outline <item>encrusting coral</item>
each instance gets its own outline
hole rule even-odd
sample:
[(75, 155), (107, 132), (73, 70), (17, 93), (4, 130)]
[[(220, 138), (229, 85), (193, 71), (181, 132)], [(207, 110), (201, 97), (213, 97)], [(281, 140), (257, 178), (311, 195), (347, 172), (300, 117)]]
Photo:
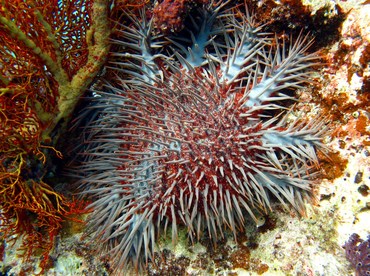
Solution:
[(354, 267), (356, 271), (356, 276), (365, 276), (370, 274), (370, 236), (364, 241), (358, 234), (354, 233), (350, 237), (343, 247), (345, 248), (347, 258)]
[(190, 241), (195, 242), (205, 233), (214, 241), (223, 236), (227, 227), (234, 235), (243, 230), (248, 215), (257, 222), (257, 215), (271, 211), (271, 202), (275, 199), (287, 208), (291, 206), (302, 215), (305, 211), (304, 202), (312, 198), (312, 181), (316, 176), (318, 165), (316, 150), (324, 149), (321, 140), (326, 130), (325, 122), (318, 117), (308, 122), (299, 117), (295, 117), (286, 105), (295, 98), (293, 91), (310, 81), (313, 66), (317, 65), (319, 57), (314, 53), (306, 53), (313, 41), (303, 34), (287, 42), (262, 32), (255, 20), (255, 16), (240, 8), (227, 9), (227, 2), (219, 6), (205, 5), (193, 11), (180, 35), (165, 38), (155, 31), (150, 13), (144, 6), (137, 15), (126, 14), (130, 24), (117, 24), (116, 36), (112, 41), (114, 47), (107, 64), (103, 81), (94, 85), (87, 106), (78, 116), (76, 125), (87, 123), (82, 134), (81, 164), (70, 171), (80, 179), (79, 184), (83, 195), (87, 195), (93, 202), (89, 207), (94, 209), (89, 220), (89, 232), (100, 242), (102, 251), (112, 258), (113, 267), (118, 271), (130, 264), (136, 267), (143, 267), (152, 256), (158, 234), (172, 226), (172, 241), (176, 243), (178, 226), (185, 225)]
[(54, 190), (54, 188), (45, 181), (53, 165), (51, 161), (52, 157), (62, 158), (62, 153), (58, 150), (56, 143), (61, 132), (65, 131), (65, 126), (79, 98), (99, 71), (108, 52), (109, 25), (108, 20), (108, 3), (102, 0), (90, 1), (46, 1), (42, 0), (24, 1), (7, 1), (0, 2), (0, 226), (3, 239), (8, 239), (15, 234), (23, 237), (23, 246), (25, 257), (29, 257), (41, 248), (43, 252), (43, 260), (41, 266), (45, 269), (49, 251), (52, 247), (54, 238), (61, 227), (61, 223), (69, 216), (84, 212), (84, 205), (73, 199), (68, 199)]
[(165, 0), (156, 5), (153, 10), (153, 16), (156, 29), (160, 30), (163, 34), (176, 33), (180, 31), (184, 28), (184, 21), (187, 16), (191, 10), (197, 6), (205, 5), (210, 1), (206, 0), (199, 0), (195, 1), (191, 0), (181, 0), (175, 1), (169, 0)]

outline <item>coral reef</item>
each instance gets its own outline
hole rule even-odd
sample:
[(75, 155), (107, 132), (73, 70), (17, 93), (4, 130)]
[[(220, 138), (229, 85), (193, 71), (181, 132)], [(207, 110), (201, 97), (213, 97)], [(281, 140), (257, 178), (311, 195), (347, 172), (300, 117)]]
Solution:
[(257, 11), (258, 11), (260, 21), (266, 24), (266, 30), (275, 32), (280, 35), (284, 33), (288, 29), (292, 34), (297, 34), (302, 30), (309, 32), (315, 37), (315, 45), (313, 45), (314, 49), (319, 49), (339, 38), (339, 31), (338, 27), (343, 21), (345, 17), (345, 13), (340, 5), (333, 3), (335, 1), (327, 1), (327, 3), (322, 3), (325, 1), (317, 1), (315, 6), (308, 4), (312, 1), (281, 0), (281, 1), (268, 0), (256, 1), (251, 1), (250, 7)]
[[(225, 34), (220, 32), (218, 17), (209, 36), (214, 39), (200, 51), (195, 46), (198, 32), (192, 22), (201, 22), (200, 1), (181, 1), (184, 5), (173, 5), (175, 11), (168, 18), (160, 12), (154, 13), (152, 8), (172, 5), (172, 1), (158, 1), (157, 7), (152, 1), (117, 0), (111, 3), (109, 15), (113, 32), (112, 54), (123, 53), (108, 59), (130, 65), (117, 71), (119, 64), (110, 63), (101, 71), (97, 82), (92, 80), (103, 62), (107, 43), (98, 39), (109, 36), (105, 13), (91, 14), (95, 5), (106, 1), (1, 1), (0, 8), (2, 20), (14, 17), (13, 24), (0, 22), (0, 112), (1, 204), (4, 195), (9, 196), (23, 223), (16, 225), (32, 232), (28, 239), (11, 226), (16, 226), (15, 213), (0, 217), (1, 230), (0, 235), (0, 275), (28, 275), (44, 272), (48, 275), (114, 275), (114, 254), (100, 255), (101, 240), (94, 240), (94, 227), (82, 236), (83, 224), (66, 219), (73, 208), (79, 213), (83, 206), (73, 206), (73, 198), (62, 196), (61, 191), (71, 192), (72, 183), (55, 175), (56, 167), (67, 159), (64, 145), (76, 146), (70, 132), (63, 136), (66, 122), (71, 118), (73, 107), (79, 96), (92, 81), (93, 87), (79, 108), (85, 108), (77, 120), (83, 124), (97, 120), (96, 111), (103, 112), (102, 106), (96, 105), (108, 99), (118, 109), (122, 107), (122, 92), (129, 79), (129, 91), (133, 91), (138, 76), (133, 77), (131, 72), (141, 72), (140, 50), (119, 43), (137, 43), (142, 30), (133, 35), (126, 27), (134, 26), (133, 17), (139, 24), (145, 21), (150, 32), (139, 48), (150, 46), (145, 61), (153, 57), (149, 67), (156, 70), (146, 70), (146, 76), (160, 72), (167, 73), (152, 78), (160, 91), (164, 89), (163, 81), (167, 81), (181, 67), (181, 77), (189, 68), (181, 57), (188, 61), (193, 52), (196, 58), (205, 48), (214, 57), (213, 43), (221, 49), (220, 54), (225, 54), (225, 37), (232, 35), (232, 27)], [(266, 34), (258, 38), (267, 38), (262, 49), (276, 53), (276, 48), (284, 39), (291, 42), (289, 34), (296, 38), (303, 30), (316, 38), (309, 51), (319, 50), (324, 66), (315, 66), (312, 75), (315, 80), (295, 93), (282, 90), (298, 100), (289, 112), (289, 123), (301, 116), (303, 122), (323, 113), (328, 120), (332, 135), (323, 137), (326, 145), (333, 150), (325, 155), (318, 152), (322, 182), (312, 186), (318, 202), (313, 206), (304, 205), (305, 217), (299, 217), (293, 210), (287, 212), (279, 201), (269, 198), (273, 212), (262, 217), (254, 207), (255, 223), (244, 210), (243, 233), (236, 231), (236, 236), (224, 220), (222, 234), (216, 241), (209, 237), (205, 219), (200, 239), (195, 234), (193, 242), (188, 241), (188, 228), (184, 227), (179, 213), (177, 217), (177, 243), (173, 242), (170, 205), (162, 216), (168, 221), (167, 233), (156, 231), (154, 253), (148, 249), (152, 256), (142, 274), (225, 275), (354, 275), (356, 269), (346, 257), (343, 243), (354, 249), (351, 260), (355, 262), (356, 247), (367, 242), (355, 237), (348, 241), (353, 232), (367, 238), (370, 227), (369, 90), (370, 2), (365, 0), (304, 0), (290, 1), (256, 0), (238, 1), (228, 2), (222, 10), (224, 23), (237, 5), (241, 9), (246, 1), (250, 11), (257, 13), (259, 33), (276, 33), (279, 43)], [(87, 78), (76, 95), (70, 94), (71, 100), (59, 96), (60, 90), (57, 78), (39, 54), (46, 53), (52, 58), (58, 56), (63, 62), (66, 75), (73, 78), (87, 69), (77, 70), (95, 52), (99, 66), (91, 67), (94, 74)], [(76, 25), (64, 21), (60, 28), (48, 30), (45, 26), (68, 19), (72, 13), (78, 19), (80, 14), (85, 14)], [(54, 34), (64, 46), (57, 54), (46, 34)], [(96, 145), (90, 143), (100, 131), (95, 127), (95, 131), (85, 137), (88, 155)], [(84, 38), (74, 42), (58, 32), (69, 34), (69, 29)], [(196, 74), (201, 76), (209, 69), (208, 60), (198, 67)], [(95, 154), (95, 158), (113, 149), (102, 146)], [(66, 17), (51, 18), (54, 10), (63, 10)], [(66, 113), (61, 116), (58, 107), (69, 101), (71, 105), (65, 109)], [(73, 12), (74, 3), (79, 6), (88, 5), (82, 12)], [(24, 251), (27, 261), (22, 263), (17, 255)], [(292, 102), (288, 100), (278, 103), (287, 109)], [(121, 86), (114, 83), (118, 75), (123, 79)], [(237, 12), (237, 22), (242, 22), (243, 12)], [(35, 206), (42, 206), (46, 212), (35, 212)], [(68, 83), (65, 84), (62, 94), (68, 95)], [(91, 50), (95, 44), (97, 51), (86, 51), (82, 44)], [(45, 20), (44, 24), (37, 15), (37, 9)], [(278, 112), (270, 111), (267, 116), (277, 116)], [(139, 85), (141, 95), (148, 89)], [(4, 234), (15, 239), (5, 241)], [(121, 96), (116, 98), (111, 98), (111, 92)], [(36, 245), (22, 251), (27, 244)], [(167, 30), (171, 32), (160, 31), (161, 24)], [(103, 55), (99, 56), (99, 48), (105, 50)], [(105, 110), (108, 117), (114, 110)], [(119, 237), (113, 237), (109, 242), (117, 241)], [(211, 64), (219, 65), (218, 61), (212, 60)], [(11, 30), (15, 31), (15, 36), (10, 36)], [(112, 139), (110, 135), (100, 139)], [(107, 164), (95, 168), (107, 168)], [(185, 77), (182, 82), (190, 83)], [(42, 268), (36, 267), (43, 261)], [(219, 73), (221, 65), (215, 68)], [(35, 247), (41, 245), (41, 252)], [(59, 199), (61, 209), (56, 204)], [(264, 70), (265, 63), (259, 69)]]

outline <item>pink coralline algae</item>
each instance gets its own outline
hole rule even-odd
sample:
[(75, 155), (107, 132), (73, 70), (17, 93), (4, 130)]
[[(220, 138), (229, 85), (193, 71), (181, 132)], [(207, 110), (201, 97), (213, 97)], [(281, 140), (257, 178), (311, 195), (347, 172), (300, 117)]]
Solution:
[(161, 32), (165, 33), (176, 32), (181, 31), (184, 27), (184, 19), (193, 6), (195, 6), (198, 4), (205, 4), (209, 1), (205, 0), (181, 0), (177, 1), (171, 0), (164, 0), (154, 8), (153, 12), (154, 14), (155, 23), (157, 27)]

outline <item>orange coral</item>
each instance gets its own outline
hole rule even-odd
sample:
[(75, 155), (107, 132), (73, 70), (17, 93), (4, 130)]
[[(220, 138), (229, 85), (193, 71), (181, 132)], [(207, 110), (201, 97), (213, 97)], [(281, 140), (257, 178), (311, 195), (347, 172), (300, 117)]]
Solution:
[(58, 136), (62, 132), (79, 98), (100, 70), (108, 52), (109, 27), (108, 20), (108, 2), (103, 0), (87, 1), (73, 0), (69, 1), (47, 0), (22, 1), (18, 0), (3, 0), (0, 5), (0, 217), (0, 228), (7, 238), (14, 234), (23, 235), (23, 248), (26, 249), (25, 257), (29, 257), (39, 248), (43, 250), (44, 259), (41, 265), (45, 269), (48, 253), (52, 247), (54, 238), (61, 227), (61, 223), (71, 215), (81, 213), (84, 207), (77, 202), (58, 194), (44, 179), (51, 161), (50, 156), (54, 152), (60, 159), (63, 155), (55, 149)]
[[(26, 260), (40, 248), (43, 254), (43, 258), (41, 262), (41, 268), (45, 268), (48, 261), (48, 254), (52, 247), (55, 238), (62, 226), (62, 222), (68, 218), (73, 219), (73, 215), (83, 213), (85, 205), (84, 203), (72, 200), (68, 200), (63, 196), (54, 191), (52, 187), (45, 183), (41, 180), (37, 181), (30, 179), (26, 180), (21, 175), (21, 171), (25, 167), (21, 166), (15, 171), (10, 173), (1, 171), (0, 176), (1, 188), (0, 193), (2, 200), (0, 217), (3, 222), (0, 228), (7, 239), (14, 234), (24, 235), (21, 248), (20, 249), (24, 252), (24, 256)], [(21, 160), (16, 160), (22, 164), (26, 161), (20, 155)]]

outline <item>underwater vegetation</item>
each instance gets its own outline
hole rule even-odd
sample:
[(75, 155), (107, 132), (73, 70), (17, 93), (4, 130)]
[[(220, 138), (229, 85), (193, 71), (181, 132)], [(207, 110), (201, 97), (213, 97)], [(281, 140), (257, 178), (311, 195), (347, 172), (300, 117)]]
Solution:
[(117, 24), (110, 54), (100, 81), (93, 85), (85, 107), (75, 120), (75, 129), (82, 126), (81, 145), (76, 147), (80, 152), (80, 164), (70, 169), (70, 174), (77, 178), (81, 194), (93, 201), (88, 207), (93, 210), (88, 219), (88, 231), (100, 246), (102, 254), (110, 257), (114, 270), (118, 271), (130, 265), (142, 269), (152, 258), (158, 236), (170, 229), (173, 242), (177, 240), (179, 227), (184, 226), (191, 242), (196, 242), (205, 234), (215, 242), (224, 236), (225, 230), (229, 229), (235, 237), (249, 218), (258, 221), (258, 217), (272, 211), (272, 202), (277, 201), (288, 210), (292, 208), (301, 214), (305, 213), (304, 202), (312, 200), (313, 183), (319, 167), (316, 151), (325, 149), (321, 141), (326, 131), (325, 120), (318, 116), (307, 122), (290, 107), (296, 99), (294, 91), (312, 81), (313, 67), (319, 64), (319, 55), (307, 52), (313, 41), (302, 33), (296, 38), (285, 36), (281, 38), (264, 32), (246, 6), (230, 8), (227, 3), (200, 5), (189, 15), (182, 31), (177, 34), (164, 36), (156, 31), (151, 11), (144, 7), (125, 15), (127, 22)]
[(18, 236), (22, 236), (23, 244), (21, 248), (26, 259), (41, 249), (43, 256), (41, 267), (45, 268), (54, 240), (66, 219), (83, 212), (86, 204), (72, 198), (67, 198), (55, 190), (50, 183), (55, 166), (52, 160), (62, 158), (62, 153), (55, 147), (59, 136), (63, 131), (76, 102), (100, 69), (108, 52), (108, 40), (109, 32), (107, 20), (108, 7), (106, 1), (1, 1), (0, 6), (0, 225), (1, 233), (0, 238), (8, 241)]

